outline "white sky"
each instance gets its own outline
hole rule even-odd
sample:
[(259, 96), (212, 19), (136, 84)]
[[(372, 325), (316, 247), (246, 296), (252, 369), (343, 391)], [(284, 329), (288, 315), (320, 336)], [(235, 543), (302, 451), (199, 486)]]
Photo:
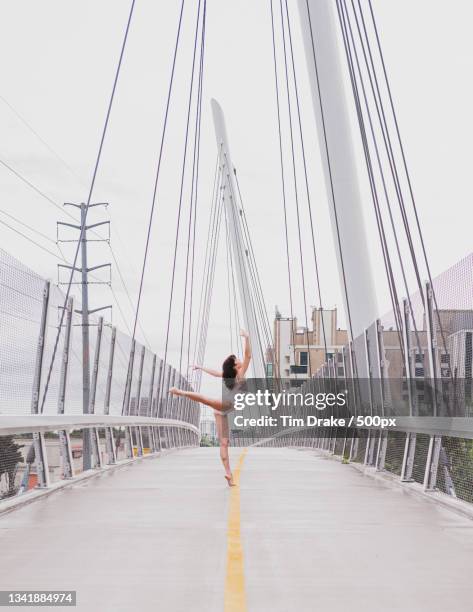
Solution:
[[(15, 116), (0, 99), (0, 157), (58, 203), (85, 200), (130, 3), (126, 0), (1, 2), (0, 43), (0, 93), (74, 171), (70, 172)], [(467, 0), (451, 0), (447, 7), (439, 0), (373, 0), (433, 273), (439, 273), (471, 250), (471, 160), (473, 89), (471, 82), (473, 58), (470, 26), (473, 15), (473, 5)], [(216, 150), (209, 100), (214, 96), (224, 108), (233, 160), (238, 172), (270, 317), (276, 303), (283, 314), (289, 314), (274, 88), (269, 7), (267, 0), (208, 0), (202, 139), (197, 289), (203, 257)], [(133, 301), (136, 297), (169, 73), (180, 2), (138, 0), (97, 183), (94, 200), (110, 202), (113, 245)], [(187, 1), (170, 122), (158, 198), (141, 320), (153, 348), (162, 355), (166, 326), (172, 251), (176, 221), (193, 29), (197, 2)], [(289, 0), (291, 13), (314, 212), (317, 228), (324, 306), (342, 305), (322, 175), (295, 0)], [(56, 220), (67, 218), (1, 166), (1, 209), (55, 240)], [(206, 362), (216, 368), (229, 351), (225, 269), (218, 265)], [(55, 259), (0, 224), (0, 245), (40, 274), (57, 279)], [(183, 265), (177, 269), (177, 288), (171, 328), (171, 361), (176, 359), (179, 340)], [(381, 311), (389, 310), (376, 238), (370, 246)], [(309, 303), (316, 304), (311, 247), (304, 233)], [(130, 326), (133, 312), (113, 269), (114, 288)], [(110, 253), (104, 245), (90, 245), (90, 265), (110, 260)], [(114, 300), (107, 288), (92, 287), (91, 308)], [(55, 252), (55, 244), (26, 230), (0, 212), (0, 219), (16, 227)], [(294, 285), (299, 282), (293, 213), (290, 235), (294, 251)], [(303, 323), (302, 297), (299, 290), (294, 312)], [(125, 330), (125, 325), (115, 305), (113, 321)], [(368, 227), (373, 222), (369, 198), (365, 197)], [(360, 165), (362, 192), (366, 195), (366, 178)], [(101, 220), (101, 212), (96, 208), (89, 221)], [(219, 388), (207, 383), (203, 388), (217, 394)]]

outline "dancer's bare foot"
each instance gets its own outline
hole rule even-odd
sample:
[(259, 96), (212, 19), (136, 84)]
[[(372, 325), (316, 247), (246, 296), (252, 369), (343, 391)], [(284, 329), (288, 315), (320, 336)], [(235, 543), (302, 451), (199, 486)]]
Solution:
[(169, 393), (172, 395), (181, 395), (181, 390), (175, 387), (171, 387), (169, 390)]
[(231, 473), (230, 475), (226, 474), (224, 476), (227, 481), (229, 487), (230, 486), (236, 486), (236, 485), (233, 480), (233, 476)]

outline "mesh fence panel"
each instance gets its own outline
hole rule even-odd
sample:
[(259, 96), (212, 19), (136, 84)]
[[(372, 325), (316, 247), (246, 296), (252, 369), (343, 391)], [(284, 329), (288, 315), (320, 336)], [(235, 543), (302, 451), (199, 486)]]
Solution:
[(359, 437), (355, 441), (355, 454), (352, 461), (363, 463), (364, 462), (367, 444), (367, 432), (363, 430), (359, 432)]
[(126, 458), (125, 427), (113, 427), (115, 451), (117, 460), (122, 460)]
[[(61, 369), (63, 358), (66, 316), (64, 316), (63, 324), (63, 328), (60, 333), (53, 362), (53, 356), (61, 318), (61, 314), (64, 303), (64, 295), (55, 285), (51, 285), (48, 310), (47, 330), (45, 340), (44, 354), (43, 381), (41, 395), (41, 407), (43, 396), (45, 397), (43, 409), (43, 414), (56, 414), (58, 411), (58, 405)], [(44, 395), (45, 387), (48, 381), (49, 376), (48, 390), (45, 396)], [(49, 369), (52, 362), (52, 370)]]
[(405, 432), (395, 431), (389, 431), (387, 435), (386, 453), (384, 469), (396, 475), (400, 476), (402, 467), (405, 446), (406, 436)]
[[(38, 350), (47, 282), (0, 248), (0, 414), (31, 414)], [(56, 343), (66, 293), (50, 282), (39, 396), (39, 412), (44, 398), (43, 414), (53, 415), (58, 412), (67, 318), (65, 313), (56, 347)], [(80, 300), (74, 298), (64, 408), (65, 414), (83, 414), (83, 358), (82, 321)], [(152, 373), (153, 353), (136, 342), (131, 384), (129, 390), (129, 405), (131, 414), (147, 415)], [(110, 399), (110, 415), (122, 415), (130, 354), (131, 338), (117, 329), (114, 353)], [(103, 325), (98, 362), (95, 402), (95, 414), (103, 414), (107, 389), (112, 333), (111, 326)], [(92, 315), (89, 319), (89, 354), (91, 379), (93, 373), (98, 334), (98, 317)], [(141, 386), (139, 384), (142, 349), (144, 353)], [(157, 363), (154, 386), (156, 390), (160, 359)], [(174, 400), (172, 404), (175, 413), (178, 404)], [(166, 396), (166, 406), (171, 404)]]
[(70, 350), (68, 378), (65, 404), (66, 404), (65, 412), (68, 414), (80, 414), (83, 412), (82, 389), (82, 349), (81, 328), (78, 322), (78, 315), (73, 318), (74, 324), (71, 331), (71, 346)]
[(447, 494), (453, 496), (470, 503), (473, 503), (473, 440), (449, 437), (442, 437), (442, 443), (439, 460), (437, 475), (437, 485), (438, 489)]
[(111, 393), (110, 414), (117, 415), (121, 415), (122, 411), (125, 391), (128, 368), (130, 355), (131, 339), (126, 335), (121, 332), (117, 331), (115, 347), (115, 355)]
[(35, 274), (0, 248), (0, 382), (0, 414), (26, 414), (31, 412), (32, 393), (45, 283), (44, 279)]
[(343, 451), (344, 441), (344, 437), (343, 432), (340, 432), (340, 434), (336, 439), (334, 453), (336, 455), (341, 455)]
[[(153, 353), (147, 349), (145, 355), (143, 370), (142, 383), (141, 397), (139, 410), (139, 414), (143, 416), (148, 416), (148, 414), (151, 414), (149, 403), (149, 399), (151, 387), (152, 377)], [(155, 379), (154, 377), (153, 385), (154, 387)], [(156, 372), (155, 375), (156, 378)]]
[(99, 442), (99, 450), (101, 457), (102, 464), (106, 464), (109, 460), (108, 454), (107, 452), (106, 445), (105, 430), (102, 428), (98, 430)]
[(416, 443), (412, 475), (415, 482), (423, 484), (424, 480), (426, 466), (430, 439), (428, 435), (424, 434), (416, 434)]
[(0, 499), (13, 496), (17, 494), (26, 464), (25, 458), (27, 449), (30, 443), (31, 436), (12, 436), (0, 436)]
[(102, 336), (97, 375), (97, 383), (95, 405), (95, 414), (104, 414), (105, 398), (106, 394), (111, 344), (112, 330), (110, 326), (104, 324), (102, 331)]
[(59, 435), (57, 432), (45, 432), (44, 439), (45, 448), (48, 460), (49, 479), (52, 484), (63, 479), (63, 465), (60, 446)]

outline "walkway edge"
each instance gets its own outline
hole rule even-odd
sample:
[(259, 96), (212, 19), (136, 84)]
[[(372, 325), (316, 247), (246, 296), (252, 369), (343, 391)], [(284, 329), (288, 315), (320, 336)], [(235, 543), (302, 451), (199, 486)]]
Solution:
[(155, 458), (160, 458), (161, 456), (189, 447), (183, 447), (178, 449), (169, 449), (155, 453), (151, 453), (138, 457), (121, 460), (115, 464), (105, 465), (101, 468), (97, 469), (92, 469), (77, 475), (73, 479), (63, 480), (51, 484), (48, 488), (42, 489), (36, 489), (28, 493), (3, 500), (0, 500), (0, 517), (29, 504), (45, 498), (57, 492), (73, 486), (78, 483), (104, 475), (113, 470), (119, 469), (146, 459)]
[[(421, 498), (430, 502), (441, 506), (473, 521), (473, 505), (458, 499), (448, 497), (439, 491), (424, 491), (421, 484), (414, 482), (403, 482), (394, 474), (383, 471), (378, 471), (373, 467), (351, 462), (346, 465), (371, 478), (379, 480), (393, 488), (399, 488), (407, 493)], [(303, 450), (313, 451), (316, 455), (342, 463), (341, 458), (337, 456), (322, 452), (317, 449), (308, 448)]]

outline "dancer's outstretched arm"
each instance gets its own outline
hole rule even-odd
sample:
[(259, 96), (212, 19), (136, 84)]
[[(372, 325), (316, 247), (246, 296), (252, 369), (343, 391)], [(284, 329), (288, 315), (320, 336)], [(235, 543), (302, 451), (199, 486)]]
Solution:
[(249, 335), (247, 331), (241, 330), (240, 335), (245, 338), (244, 356), (241, 369), (240, 376), (244, 376), (249, 366), (251, 359), (251, 348), (250, 344)]
[(194, 365), (193, 368), (195, 370), (200, 370), (209, 374), (215, 377), (222, 377), (222, 372), (220, 371), (215, 370), (207, 368), (203, 366)]

